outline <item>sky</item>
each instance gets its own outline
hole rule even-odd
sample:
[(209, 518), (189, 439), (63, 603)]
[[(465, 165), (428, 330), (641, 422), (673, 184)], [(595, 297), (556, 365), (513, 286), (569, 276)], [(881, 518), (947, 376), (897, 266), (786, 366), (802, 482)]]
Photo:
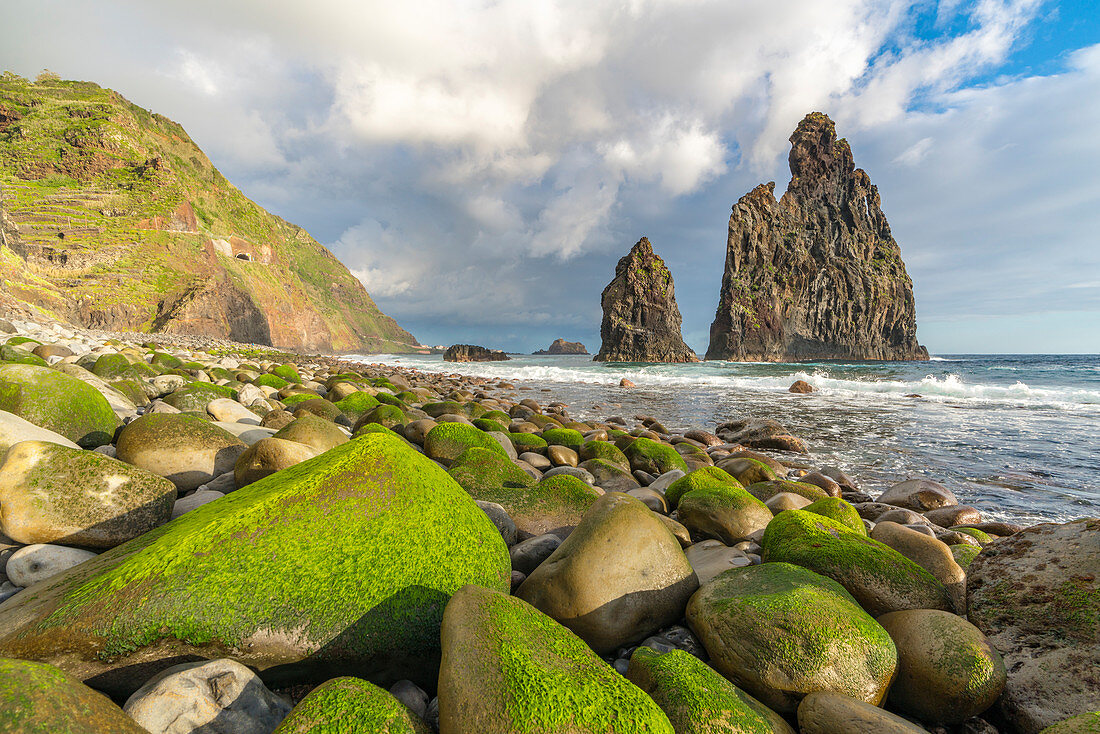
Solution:
[(0, 67), (32, 78), (42, 69), (115, 89), (135, 103), (179, 121), (230, 181), (267, 209), (304, 227), (348, 265), (380, 305), (425, 344), (474, 343), (528, 353), (560, 337), (599, 349), (600, 295), (619, 259), (644, 235), (673, 272), (686, 343), (704, 353), (718, 300), (731, 205), (760, 182), (776, 181), (778, 195), (789, 182), (787, 138), (806, 112), (829, 113), (876, 186), (915, 287), (919, 340), (934, 353), (1100, 352), (1100, 16), (1090, 0), (748, 0), (412, 1), (314, 0), (310, 3), (194, 0), (5, 0), (0, 6)]

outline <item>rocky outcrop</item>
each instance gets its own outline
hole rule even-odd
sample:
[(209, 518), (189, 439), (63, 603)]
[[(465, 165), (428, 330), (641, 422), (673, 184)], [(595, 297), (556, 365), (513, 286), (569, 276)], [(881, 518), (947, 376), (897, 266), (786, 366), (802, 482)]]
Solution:
[(506, 361), (510, 359), (502, 350), (491, 350), (481, 346), (464, 344), (456, 344), (449, 347), (444, 353), (443, 360), (451, 362), (477, 362)]
[(532, 353), (535, 355), (559, 355), (564, 354), (581, 355), (585, 355), (589, 353), (583, 343), (577, 342), (568, 342), (558, 337), (547, 350), (538, 350)]
[(0, 79), (0, 124), (8, 130), (0, 139), (0, 276), (0, 304), (8, 313), (45, 313), (84, 327), (118, 331), (150, 331), (231, 339), (289, 349), (346, 352), (409, 352), (419, 347), (417, 340), (378, 308), (360, 282), (329, 251), (300, 228), (264, 210), (227, 181), (177, 123), (150, 112), (93, 83), (50, 80), (36, 84), (9, 74)]
[(913, 287), (881, 207), (879, 193), (864, 170), (855, 168), (848, 141), (836, 138), (834, 123), (825, 115), (817, 112), (805, 116), (791, 137), (790, 168), (793, 176), (785, 194), (776, 202), (773, 183), (762, 184), (737, 201), (730, 219), (724, 277), (706, 358), (745, 361), (790, 361), (808, 359), (912, 360), (928, 359), (927, 350), (917, 343)]
[(601, 326), (601, 348), (593, 361), (638, 362), (697, 362), (698, 358), (681, 337), (681, 316), (675, 300), (673, 279), (662, 259), (655, 254), (648, 239), (644, 237), (617, 264), (614, 278), (602, 292), (603, 319)]

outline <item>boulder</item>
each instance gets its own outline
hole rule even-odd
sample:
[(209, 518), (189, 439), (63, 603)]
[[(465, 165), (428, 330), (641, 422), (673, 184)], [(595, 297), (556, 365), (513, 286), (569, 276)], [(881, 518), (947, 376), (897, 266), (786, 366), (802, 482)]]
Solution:
[(239, 488), (289, 467), (317, 456), (320, 452), (312, 446), (294, 441), (271, 437), (262, 439), (249, 447), (240, 455), (234, 467), (235, 486)]
[[(231, 657), (259, 671), (268, 685), (324, 680), (335, 675), (352, 673), (382, 680), (411, 679), (427, 686), (435, 678), (441, 613), (449, 595), (468, 582), (508, 591), (511, 571), (506, 547), (496, 528), (468, 495), (438, 467), (397, 438), (375, 434), (350, 442), (212, 502), (52, 580), (33, 595), (17, 595), (0, 606), (0, 654), (53, 662), (115, 695), (130, 694), (156, 672), (178, 662), (180, 654), (206, 658)], [(58, 631), (64, 630), (66, 645), (57, 646)]]
[(424, 721), (390, 693), (364, 680), (352, 677), (342, 677), (329, 680), (310, 691), (271, 734), (339, 734), (343, 732), (353, 733), (406, 734), (430, 734), (431, 730)]
[(461, 423), (445, 422), (440, 423), (429, 431), (424, 440), (424, 450), (426, 455), (448, 466), (465, 451), (470, 448), (476, 447), (497, 452), (506, 459), (508, 457), (497, 441), (480, 429)]
[(740, 550), (725, 545), (718, 540), (708, 539), (685, 547), (685, 554), (695, 571), (701, 586), (705, 585), (720, 574), (731, 569), (752, 565), (751, 560)]
[(693, 532), (716, 538), (729, 545), (733, 545), (747, 538), (755, 532), (764, 530), (772, 519), (772, 512), (765, 504), (741, 488), (728, 484), (694, 489), (681, 496), (677, 508), (679, 522)]
[(206, 406), (206, 411), (217, 421), (244, 423), (260, 426), (260, 416), (235, 400), (227, 398), (218, 398), (209, 402)]
[(0, 458), (13, 445), (22, 441), (45, 441), (72, 448), (79, 448), (76, 443), (56, 432), (35, 425), (9, 412), (0, 410)]
[(117, 429), (121, 424), (105, 397), (94, 388), (75, 378), (46, 367), (15, 364), (0, 364), (0, 410), (9, 412), (37, 426), (62, 435), (84, 448), (91, 448), (111, 442)]
[(802, 566), (835, 580), (851, 593), (868, 612), (876, 616), (887, 612), (918, 608), (951, 610), (950, 596), (944, 586), (925, 569), (895, 550), (827, 517), (802, 510), (790, 510), (779, 514), (769, 523), (761, 542), (763, 560), (791, 563)]
[(789, 492), (781, 492), (772, 496), (764, 503), (769, 510), (774, 515), (787, 510), (804, 509), (813, 503), (808, 499), (800, 495)]
[(989, 639), (1011, 673), (997, 708), (1002, 718), (1021, 734), (1033, 734), (1068, 717), (1085, 712), (1100, 711), (1100, 519), (1085, 519), (1067, 523), (1037, 525), (985, 547), (968, 568), (968, 618)]
[(9, 449), (0, 467), (0, 529), (12, 539), (24, 544), (51, 543), (97, 548), (111, 548), (151, 530), (169, 520), (177, 492), (175, 485), (160, 476), (93, 451), (86, 451), (43, 441), (24, 441)]
[(106, 696), (90, 688), (53, 666), (22, 660), (0, 658), (0, 729), (15, 734), (149, 734)]
[(201, 731), (205, 734), (268, 734), (285, 718), (291, 707), (280, 697), (271, 692), (253, 671), (230, 658), (179, 664), (161, 671), (128, 698), (123, 708), (139, 725), (152, 734), (190, 734)]
[(877, 502), (893, 505), (918, 512), (924, 512), (958, 504), (958, 500), (950, 489), (934, 481), (919, 478), (904, 481), (894, 485), (887, 490), (878, 498)]
[(576, 528), (585, 514), (600, 495), (599, 491), (577, 478), (569, 475), (557, 475), (545, 478), (529, 487), (519, 488), (506, 486), (484, 487), (469, 491), (477, 499), (500, 504), (514, 520), (517, 529), (525, 536), (552, 533), (565, 538)]
[(183, 497), (175, 501), (172, 508), (171, 519), (175, 519), (180, 516), (205, 504), (212, 502), (225, 496), (224, 492), (200, 488), (194, 492)]
[(732, 444), (739, 444), (747, 448), (789, 451), (797, 453), (808, 453), (804, 442), (790, 434), (788, 430), (774, 420), (749, 418), (732, 421), (719, 425), (715, 432), (722, 439)]
[(23, 546), (9, 555), (4, 571), (8, 578), (14, 585), (25, 588), (37, 584), (96, 557), (96, 553), (82, 549), (49, 544), (34, 544)]
[(528, 474), (515, 464), (501, 451), (478, 447), (473, 447), (466, 450), (451, 462), (448, 471), (452, 478), (477, 499), (485, 499), (479, 492), (503, 488), (526, 488), (535, 484), (535, 480)]
[(619, 493), (611, 493), (596, 499), (577, 527), (549, 558), (536, 568), (516, 591), (517, 595), (575, 632), (598, 652), (605, 653), (639, 640), (680, 618), (688, 599), (698, 586), (697, 579), (677, 540), (657, 516), (638, 500)]
[(247, 447), (245, 443), (219, 427), (197, 417), (181, 413), (145, 415), (126, 425), (120, 433), (117, 445), (117, 459), (168, 479), (181, 491), (189, 491), (234, 468), (235, 463)]
[(743, 485), (725, 470), (715, 466), (696, 469), (670, 483), (664, 493), (666, 500), (671, 508), (675, 508), (683, 495), (695, 489), (719, 486), (730, 486), (743, 489)]
[(295, 418), (292, 422), (281, 428), (274, 434), (273, 438), (291, 441), (311, 447), (319, 454), (347, 442), (349, 438), (340, 428), (333, 423), (317, 416), (310, 414)]
[(192, 382), (174, 391), (163, 398), (164, 402), (184, 412), (205, 412), (209, 403), (218, 399), (235, 399), (235, 392), (230, 388), (203, 382)]
[(640, 470), (656, 476), (675, 469), (688, 473), (688, 468), (683, 458), (672, 446), (646, 438), (636, 438), (623, 452), (629, 461), (632, 470), (636, 471)]
[(673, 727), (656, 703), (602, 660), (576, 635), (522, 600), (474, 585), (458, 590), (447, 605), (442, 627), (442, 659), (438, 686), (440, 734), (509, 734), (522, 731), (585, 734), (673, 734)]
[(999, 697), (1006, 683), (1006, 671), (1001, 657), (979, 630), (964, 619), (951, 613), (937, 610), (908, 610), (884, 614), (877, 620), (891, 636), (898, 650), (897, 675), (890, 689), (889, 700), (892, 706), (923, 721), (934, 724), (958, 724), (987, 710)]
[(677, 734), (794, 734), (794, 730), (776, 713), (728, 681), (713, 669), (689, 653), (676, 649), (662, 653), (642, 645), (631, 656), (626, 677), (652, 698), (666, 714)]
[(802, 509), (827, 517), (843, 524), (855, 532), (866, 535), (867, 533), (865, 526), (859, 514), (851, 504), (841, 498), (832, 496), (827, 498), (817, 500), (807, 505)]
[(960, 614), (965, 614), (966, 595), (966, 572), (955, 560), (950, 548), (944, 543), (935, 538), (908, 527), (891, 522), (878, 522), (869, 537), (893, 548), (928, 571), (946, 588), (951, 600), (952, 610)]
[(829, 691), (817, 691), (807, 695), (799, 705), (797, 713), (800, 734), (927, 734), (925, 729), (878, 707), (845, 695)]
[(877, 705), (884, 699), (898, 660), (895, 646), (886, 631), (872, 619), (838, 583), (806, 569), (786, 563), (769, 563), (726, 571), (695, 593), (687, 607), (687, 622), (703, 643), (714, 667), (728, 679), (779, 713), (794, 713), (803, 696), (817, 690), (832, 690)]

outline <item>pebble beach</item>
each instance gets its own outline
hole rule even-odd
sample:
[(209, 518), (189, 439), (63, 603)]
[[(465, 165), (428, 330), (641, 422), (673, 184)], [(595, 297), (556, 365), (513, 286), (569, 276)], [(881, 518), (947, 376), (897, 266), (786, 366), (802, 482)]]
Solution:
[(301, 355), (200, 337), (103, 333), (13, 318), (0, 326), (0, 731), (239, 732), (761, 732), (819, 734), (898, 732), (1067, 734), (1100, 730), (1100, 519), (1073, 515), (1012, 513), (939, 474), (894, 476), (839, 462), (761, 399), (695, 423), (624, 398), (631, 411), (613, 412), (558, 382), (510, 379), (506, 362), (488, 376), (323, 355)]

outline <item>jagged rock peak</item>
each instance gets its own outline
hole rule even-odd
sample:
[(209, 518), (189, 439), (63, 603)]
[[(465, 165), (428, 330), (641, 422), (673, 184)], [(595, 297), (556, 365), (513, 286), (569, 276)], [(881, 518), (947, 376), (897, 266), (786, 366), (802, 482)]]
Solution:
[(735, 203), (730, 220), (723, 282), (706, 358), (745, 361), (792, 361), (808, 359), (899, 360), (928, 359), (927, 351), (917, 343), (913, 288), (882, 208), (878, 191), (864, 170), (856, 168), (848, 141), (837, 138), (833, 120), (818, 111), (804, 117), (792, 135), (789, 162), (792, 178), (785, 194), (776, 202), (773, 183), (759, 185)]
[(601, 348), (593, 361), (648, 362), (696, 362), (699, 358), (683, 341), (681, 334), (682, 319), (675, 300), (673, 279), (662, 259), (655, 254), (648, 239), (643, 236), (617, 264), (614, 278), (602, 293), (603, 320), (601, 326)]

